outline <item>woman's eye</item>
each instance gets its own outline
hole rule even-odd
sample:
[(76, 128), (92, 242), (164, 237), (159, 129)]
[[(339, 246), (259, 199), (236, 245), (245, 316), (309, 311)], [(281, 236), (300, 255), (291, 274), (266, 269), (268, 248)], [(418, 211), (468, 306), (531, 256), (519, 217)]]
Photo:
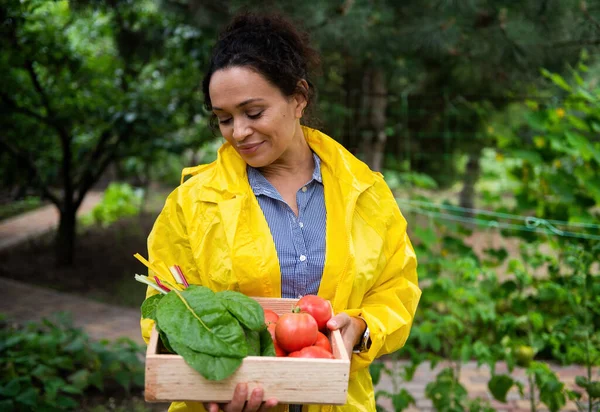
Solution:
[(259, 118), (262, 114), (262, 111), (255, 114), (252, 114), (248, 113), (247, 116), (251, 119), (255, 119)]
[(219, 119), (219, 123), (222, 124), (228, 124), (231, 120), (231, 118), (227, 118), (229, 119)]

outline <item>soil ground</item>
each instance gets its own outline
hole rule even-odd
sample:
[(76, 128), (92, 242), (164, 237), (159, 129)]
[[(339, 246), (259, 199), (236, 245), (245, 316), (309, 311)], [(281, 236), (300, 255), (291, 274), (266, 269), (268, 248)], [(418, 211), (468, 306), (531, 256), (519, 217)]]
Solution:
[(106, 228), (95, 226), (79, 230), (74, 264), (70, 267), (56, 267), (54, 258), (53, 233), (48, 233), (38, 238), (29, 240), (25, 243), (0, 252), (0, 277), (12, 279), (22, 282), (54, 289), (103, 302), (132, 307), (139, 306), (144, 298), (146, 288), (134, 280), (134, 273), (145, 273), (145, 268), (132, 256), (136, 253), (147, 255), (146, 240), (156, 217), (156, 213), (145, 213), (138, 216), (124, 219)]

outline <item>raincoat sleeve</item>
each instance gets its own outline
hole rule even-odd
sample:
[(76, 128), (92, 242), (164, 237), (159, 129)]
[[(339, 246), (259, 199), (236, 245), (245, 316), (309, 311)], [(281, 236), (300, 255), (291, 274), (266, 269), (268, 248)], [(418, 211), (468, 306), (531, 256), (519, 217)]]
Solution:
[[(148, 238), (148, 254), (150, 262), (161, 262), (165, 264), (169, 267), (173, 265), (179, 265), (187, 279), (189, 283), (196, 283), (198, 276), (197, 270), (191, 250), (186, 223), (181, 200), (181, 193), (180, 188), (172, 192), (167, 199), (164, 207), (154, 224), (153, 228)], [(142, 338), (148, 343), (154, 322), (149, 319), (141, 319)], [(159, 292), (149, 286), (146, 293), (146, 298), (158, 293)], [(153, 272), (149, 270), (148, 276), (154, 276)]]
[(375, 358), (395, 351), (404, 346), (409, 334), (421, 294), (418, 284), (416, 255), (406, 231), (407, 223), (400, 211), (393, 195), (382, 179), (377, 185), (377, 192), (382, 193), (381, 205), (383, 210), (387, 212), (390, 217), (387, 227), (383, 250), (380, 259), (380, 272), (373, 285), (366, 293), (359, 309), (349, 309), (345, 311), (351, 316), (361, 316), (366, 322), (369, 328), (371, 341), (371, 348), (366, 352), (353, 355), (351, 370), (358, 370), (369, 366)]

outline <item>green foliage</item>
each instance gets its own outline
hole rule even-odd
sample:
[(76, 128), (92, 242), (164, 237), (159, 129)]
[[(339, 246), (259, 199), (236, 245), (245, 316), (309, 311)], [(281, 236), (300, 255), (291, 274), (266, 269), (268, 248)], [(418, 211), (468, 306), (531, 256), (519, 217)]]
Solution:
[(539, 217), (577, 222), (595, 223), (600, 217), (594, 209), (600, 202), (600, 186), (597, 178), (600, 174), (600, 88), (591, 81), (585, 82), (582, 78), (584, 72), (573, 70), (570, 81), (558, 74), (543, 71), (544, 75), (556, 86), (554, 91), (557, 96), (552, 103), (546, 105), (531, 100), (517, 106), (522, 113), (521, 117), (513, 117), (510, 129), (500, 129), (496, 136), (499, 147), (506, 159), (513, 159), (509, 171), (515, 179), (521, 182), (516, 190), (517, 210), (530, 210)]
[(144, 198), (143, 189), (133, 187), (126, 183), (111, 183), (105, 191), (102, 200), (90, 213), (82, 218), (83, 224), (98, 224), (106, 227), (110, 225), (123, 217), (134, 216), (140, 212)]
[[(408, 359), (413, 368), (428, 359), (433, 369), (440, 361), (450, 363), (427, 388), (427, 396), (438, 410), (488, 410), (489, 406), (476, 400), (469, 400), (460, 381), (461, 364), (471, 360), (489, 366), (492, 376), (487, 386), (495, 399), (505, 403), (509, 391), (515, 387), (524, 398), (524, 385), (510, 375), (516, 366), (524, 368), (529, 376), (531, 396), (535, 396), (550, 410), (561, 410), (567, 401), (578, 395), (566, 387), (543, 361), (550, 360), (563, 364), (600, 365), (600, 303), (600, 275), (594, 265), (600, 258), (600, 245), (583, 242), (545, 241), (522, 243), (519, 258), (509, 256), (506, 250), (489, 247), (483, 249), (483, 255), (477, 256), (463, 241), (472, 231), (456, 224), (431, 219), (429, 226), (421, 224), (415, 231), (413, 238), (419, 262), (419, 275), (423, 293), (407, 345), (396, 355)], [(401, 371), (391, 371), (381, 363), (371, 367), (376, 380), (385, 374), (407, 382), (413, 377)], [(590, 375), (579, 380), (581, 388), (591, 388), (594, 377)], [(496, 374), (496, 363), (507, 362), (509, 374)], [(381, 392), (378, 397), (399, 396), (401, 384), (394, 384), (394, 393)], [(533, 275), (545, 268), (547, 276)], [(414, 221), (415, 217), (407, 213), (407, 219)]]
[(129, 392), (132, 388), (143, 388), (144, 371), (143, 362), (139, 359), (143, 354), (142, 347), (127, 339), (121, 339), (111, 343), (106, 341), (94, 342), (82, 331), (73, 327), (68, 317), (62, 315), (56, 320), (45, 319), (38, 323), (29, 323), (21, 327), (4, 323), (0, 330), (0, 358), (1, 362), (0, 395), (3, 410), (25, 411), (36, 410), (73, 410), (79, 406), (81, 398), (91, 391), (104, 391), (115, 385)]

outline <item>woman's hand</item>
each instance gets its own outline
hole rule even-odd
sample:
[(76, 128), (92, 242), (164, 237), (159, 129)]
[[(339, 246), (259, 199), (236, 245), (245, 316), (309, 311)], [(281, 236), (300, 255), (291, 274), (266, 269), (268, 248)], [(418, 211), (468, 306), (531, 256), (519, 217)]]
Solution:
[(225, 412), (260, 412), (268, 410), (279, 404), (276, 399), (269, 399), (264, 402), (263, 401), (264, 392), (262, 388), (255, 388), (252, 392), (251, 398), (247, 401), (248, 395), (248, 385), (245, 383), (239, 383), (236, 387), (233, 397), (230, 403), (226, 404), (208, 403), (203, 404), (204, 408), (209, 412), (217, 412), (222, 409)]
[(365, 331), (367, 326), (363, 319), (352, 317), (345, 313), (341, 313), (331, 318), (327, 323), (328, 330), (339, 330), (342, 336), (343, 341), (348, 354), (348, 357), (351, 358), (353, 349), (359, 342)]

